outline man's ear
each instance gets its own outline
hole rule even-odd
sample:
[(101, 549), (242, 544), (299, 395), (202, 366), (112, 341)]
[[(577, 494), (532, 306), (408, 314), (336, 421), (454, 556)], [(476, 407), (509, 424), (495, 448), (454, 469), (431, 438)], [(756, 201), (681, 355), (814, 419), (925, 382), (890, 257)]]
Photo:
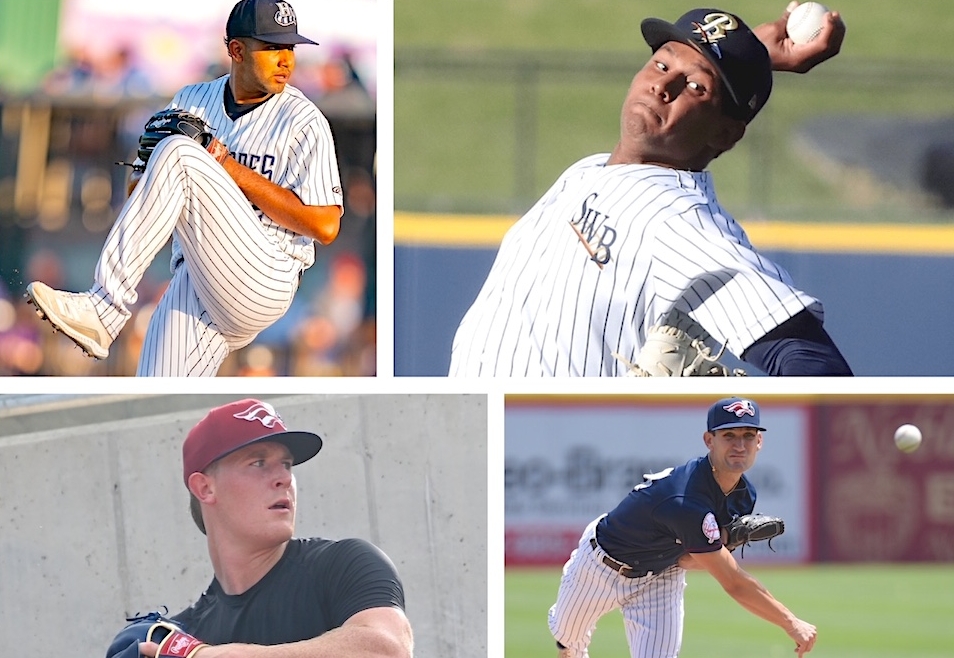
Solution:
[(233, 39), (227, 42), (227, 47), (228, 53), (231, 59), (237, 62), (243, 61), (246, 50), (245, 44), (238, 39)]
[(715, 437), (714, 433), (707, 431), (703, 433), (703, 439), (705, 444), (707, 448), (711, 448), (712, 441)]
[(215, 493), (214, 480), (208, 475), (201, 472), (194, 472), (189, 477), (187, 482), (190, 493), (202, 503), (209, 503), (214, 501)]

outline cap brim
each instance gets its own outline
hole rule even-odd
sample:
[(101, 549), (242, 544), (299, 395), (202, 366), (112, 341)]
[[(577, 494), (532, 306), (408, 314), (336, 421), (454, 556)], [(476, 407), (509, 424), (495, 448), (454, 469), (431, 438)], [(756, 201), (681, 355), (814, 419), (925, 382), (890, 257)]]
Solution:
[(297, 465), (309, 460), (318, 454), (323, 445), (322, 439), (314, 433), (299, 431), (288, 431), (264, 436), (241, 446), (235, 450), (263, 442), (276, 442), (285, 445), (289, 450), (293, 459), (293, 464)]
[(271, 34), (249, 35), (253, 38), (266, 43), (286, 45), (304, 44), (319, 45), (319, 44), (296, 33), (275, 33)]
[(767, 431), (766, 428), (744, 422), (733, 422), (719, 425), (708, 430), (712, 432), (723, 429), (735, 428), (744, 427), (750, 427), (756, 429), (760, 431)]
[(675, 25), (660, 19), (651, 18), (641, 21), (641, 31), (644, 39), (654, 52), (667, 42), (673, 41), (689, 45), (702, 54), (713, 64), (732, 100), (735, 105), (739, 106), (738, 98), (728, 79), (726, 78), (718, 61), (713, 54), (700, 47), (698, 43), (688, 34)]

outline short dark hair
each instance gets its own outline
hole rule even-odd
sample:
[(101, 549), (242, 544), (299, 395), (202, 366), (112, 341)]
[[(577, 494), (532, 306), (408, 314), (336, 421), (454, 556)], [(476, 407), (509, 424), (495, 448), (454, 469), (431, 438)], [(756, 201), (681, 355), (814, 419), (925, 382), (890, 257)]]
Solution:
[(201, 504), (197, 498), (190, 492), (190, 511), (192, 518), (196, 525), (203, 535), (206, 535), (206, 531), (201, 509)]

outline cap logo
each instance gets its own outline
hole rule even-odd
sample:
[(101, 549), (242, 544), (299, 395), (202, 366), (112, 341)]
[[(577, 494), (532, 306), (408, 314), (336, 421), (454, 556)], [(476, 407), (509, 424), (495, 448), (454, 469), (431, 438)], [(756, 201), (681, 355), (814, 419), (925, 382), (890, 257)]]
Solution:
[(705, 23), (693, 22), (694, 29), (692, 33), (700, 35), (702, 43), (709, 46), (718, 59), (722, 59), (722, 54), (717, 41), (728, 37), (728, 32), (733, 31), (739, 27), (737, 20), (733, 16), (723, 13), (711, 13), (706, 15), (704, 19)]
[(286, 27), (297, 24), (296, 15), (291, 5), (286, 2), (277, 2), (276, 5), (278, 8), (274, 18), (275, 22), (281, 26)]
[(704, 16), (705, 23), (693, 22), (696, 29), (692, 32), (699, 34), (705, 42), (709, 43), (728, 37), (727, 33), (736, 29), (739, 27), (737, 20), (732, 16), (725, 13), (711, 13)]
[(739, 418), (745, 415), (755, 417), (756, 414), (754, 404), (749, 400), (743, 400), (745, 399), (735, 401), (727, 405), (723, 406), (724, 410), (735, 415)]
[(258, 421), (265, 427), (271, 429), (277, 425), (284, 430), (284, 424), (280, 417), (273, 407), (266, 403), (256, 403), (247, 409), (233, 415), (237, 419), (249, 421)]

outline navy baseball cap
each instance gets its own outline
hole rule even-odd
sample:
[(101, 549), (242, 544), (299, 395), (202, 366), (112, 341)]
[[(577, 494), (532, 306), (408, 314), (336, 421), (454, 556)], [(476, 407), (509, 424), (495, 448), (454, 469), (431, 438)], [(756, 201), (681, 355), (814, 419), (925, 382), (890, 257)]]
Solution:
[(233, 7), (226, 25), (226, 40), (241, 37), (251, 37), (264, 42), (287, 45), (298, 44), (319, 44), (298, 34), (296, 13), (289, 2), (270, 0), (242, 0)]
[(269, 441), (283, 444), (288, 448), (296, 465), (311, 459), (319, 452), (323, 444), (322, 439), (314, 433), (288, 430), (281, 418), (271, 404), (250, 398), (236, 401), (213, 409), (190, 430), (182, 446), (183, 460), (183, 478), (187, 488), (189, 476), (195, 472), (200, 472), (219, 459), (243, 447), (256, 443)]
[(707, 428), (710, 433), (718, 430), (739, 427), (752, 427), (764, 432), (766, 428), (760, 426), (760, 412), (757, 403), (749, 399), (737, 397), (721, 399), (711, 406), (708, 412)]
[(643, 37), (654, 52), (667, 42), (674, 41), (690, 45), (705, 55), (716, 68), (730, 97), (726, 107), (728, 116), (750, 122), (768, 100), (772, 87), (772, 64), (768, 51), (759, 39), (738, 16), (718, 9), (703, 8), (689, 11), (677, 20), (674, 24), (655, 18), (646, 19), (640, 24)]

